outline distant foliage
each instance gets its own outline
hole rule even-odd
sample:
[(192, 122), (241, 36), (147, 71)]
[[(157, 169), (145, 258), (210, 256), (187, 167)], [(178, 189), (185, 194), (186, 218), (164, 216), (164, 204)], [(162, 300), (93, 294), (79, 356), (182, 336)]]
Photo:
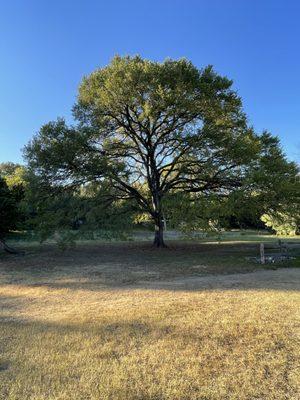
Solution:
[(0, 207), (3, 213), (0, 219), (0, 225), (6, 229), (1, 228), (2, 236), (5, 236), (9, 231), (14, 229), (21, 230), (25, 230), (28, 218), (28, 212), (29, 208), (26, 202), (25, 197), (26, 188), (29, 184), (26, 180), (26, 167), (10, 162), (0, 163), (0, 174), (2, 181), (2, 198), (5, 197), (2, 201)]
[(264, 214), (261, 218), (265, 225), (275, 231), (279, 235), (295, 235), (300, 233), (300, 216), (298, 218), (287, 213), (278, 212), (273, 214)]
[(16, 227), (18, 220), (18, 212), (17, 201), (13, 191), (9, 188), (5, 180), (0, 176), (0, 238), (2, 239), (6, 236), (8, 232)]
[(4, 163), (0, 163), (0, 174), (5, 180), (7, 184), (10, 188), (15, 187), (20, 187), (25, 186), (26, 182), (26, 168), (22, 165), (10, 162), (6, 162)]

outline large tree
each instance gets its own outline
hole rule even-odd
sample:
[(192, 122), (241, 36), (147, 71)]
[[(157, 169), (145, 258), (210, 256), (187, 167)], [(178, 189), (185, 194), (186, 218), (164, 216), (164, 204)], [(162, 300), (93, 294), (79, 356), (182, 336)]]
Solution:
[(67, 188), (81, 186), (91, 182), (110, 186), (109, 195), (118, 201), (134, 200), (138, 211), (149, 213), (155, 225), (154, 245), (158, 247), (164, 246), (163, 234), (164, 203), (175, 193), (186, 193), (192, 201), (226, 197), (244, 185), (252, 170), (259, 161), (264, 148), (261, 138), (248, 126), (240, 98), (232, 88), (232, 81), (217, 74), (210, 66), (200, 70), (187, 60), (167, 60), (161, 63), (146, 60), (138, 57), (115, 57), (107, 67), (101, 68), (84, 78), (80, 86), (77, 103), (74, 108), (74, 115), (79, 124), (68, 127), (63, 119), (45, 124), (24, 151), (30, 166), (40, 179), (53, 187)]

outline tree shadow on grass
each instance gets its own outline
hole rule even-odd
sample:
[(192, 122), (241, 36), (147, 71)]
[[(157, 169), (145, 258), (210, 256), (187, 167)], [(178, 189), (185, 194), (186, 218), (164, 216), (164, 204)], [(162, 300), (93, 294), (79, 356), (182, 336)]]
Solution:
[[(298, 273), (286, 268), (286, 273), (268, 271), (270, 279), (263, 273), (252, 279), (238, 276), (237, 279), (225, 276), (236, 274), (241, 274), (263, 270), (262, 266), (247, 260), (247, 256), (258, 255), (258, 243), (221, 243), (173, 242), (168, 249), (154, 249), (146, 242), (135, 243), (108, 243), (79, 245), (75, 248), (62, 253), (53, 245), (44, 245), (40, 247), (34, 247), (23, 257), (6, 256), (0, 259), (0, 284), (17, 285), (31, 287), (44, 287), (59, 289), (100, 291), (110, 289), (129, 289), (133, 287), (148, 289), (183, 290), (205, 290), (245, 288), (296, 290), (300, 288), (295, 284), (299, 278)], [(267, 265), (263, 268), (272, 269), (279, 267), (288, 267), (292, 264), (288, 261), (277, 265)], [(288, 280), (280, 289), (280, 280), (284, 279), (285, 274)]]

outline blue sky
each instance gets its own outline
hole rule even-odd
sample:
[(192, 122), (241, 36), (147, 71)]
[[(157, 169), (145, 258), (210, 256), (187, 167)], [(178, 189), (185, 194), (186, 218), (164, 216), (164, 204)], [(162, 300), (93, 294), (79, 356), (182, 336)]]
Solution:
[(0, 0), (0, 161), (22, 162), (21, 149), (39, 129), (42, 124), (59, 116), (64, 116), (71, 121), (71, 108), (75, 101), (77, 89), (82, 77), (97, 68), (106, 65), (114, 55), (139, 54), (146, 58), (160, 61), (168, 57), (175, 58), (186, 57), (199, 67), (212, 63), (216, 71), (234, 80), (234, 86), (243, 99), (244, 107), (250, 122), (258, 132), (266, 128), (280, 137), (285, 151), (290, 159), (300, 160), (300, 1), (230, 0), (116, 0), (102, 1), (90, 0), (72, 1), (62, 0), (16, 1)]

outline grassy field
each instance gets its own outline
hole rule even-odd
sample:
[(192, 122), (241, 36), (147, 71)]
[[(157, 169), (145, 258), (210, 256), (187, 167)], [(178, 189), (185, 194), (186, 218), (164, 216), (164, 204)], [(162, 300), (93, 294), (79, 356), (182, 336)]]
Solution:
[[(228, 238), (224, 243), (172, 242), (168, 249), (158, 250), (152, 249), (147, 242), (113, 243), (84, 243), (62, 254), (51, 244), (38, 247), (34, 244), (27, 244), (24, 257), (1, 255), (0, 263), (0, 399), (7, 400), (67, 400), (126, 399), (153, 400), (168, 399), (227, 400), (300, 399), (300, 352), (299, 333), (300, 319), (299, 268), (274, 269), (276, 265), (263, 271), (259, 265), (246, 261), (245, 257), (256, 254), (258, 246), (255, 240), (236, 241)], [(288, 267), (297, 265), (298, 260), (282, 265)]]

